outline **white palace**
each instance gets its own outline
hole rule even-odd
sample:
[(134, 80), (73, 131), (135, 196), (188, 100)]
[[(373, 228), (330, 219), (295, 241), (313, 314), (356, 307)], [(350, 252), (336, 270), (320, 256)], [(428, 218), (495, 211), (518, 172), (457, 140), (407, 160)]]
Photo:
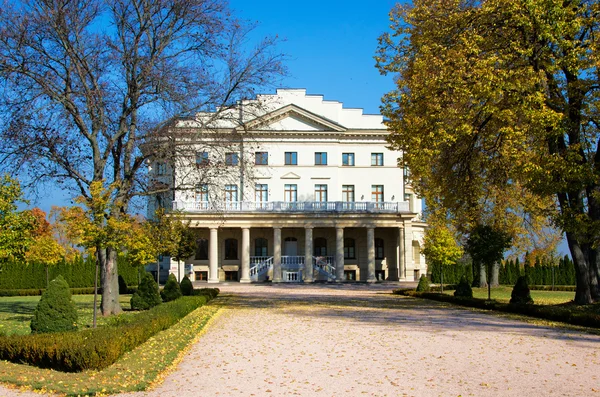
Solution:
[(149, 203), (150, 214), (158, 205), (182, 212), (197, 232), (197, 251), (185, 263), (163, 258), (160, 262), (162, 279), (169, 273), (215, 283), (226, 281), (252, 282), (379, 281), (414, 281), (428, 270), (420, 249), (426, 225), (421, 220), (422, 202), (414, 195), (403, 168), (398, 166), (399, 153), (386, 149), (387, 131), (381, 115), (365, 115), (361, 109), (344, 108), (341, 102), (324, 100), (321, 95), (307, 95), (305, 89), (279, 89), (275, 95), (259, 95), (256, 99), (239, 103), (235, 109), (205, 113), (171, 123), (168, 132), (188, 151), (173, 161), (153, 160), (150, 165), (150, 176), (154, 182), (168, 187), (168, 193), (155, 196)]

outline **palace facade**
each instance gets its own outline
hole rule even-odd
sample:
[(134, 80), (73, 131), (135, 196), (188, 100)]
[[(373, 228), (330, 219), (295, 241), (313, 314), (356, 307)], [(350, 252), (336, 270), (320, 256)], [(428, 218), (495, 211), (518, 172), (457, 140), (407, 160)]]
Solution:
[(327, 101), (318, 95), (307, 95), (304, 89), (278, 89), (275, 95), (261, 95), (253, 100), (241, 102), (234, 108), (198, 114), (195, 118), (177, 120), (169, 126), (170, 132), (184, 149), (175, 161), (152, 161), (149, 172), (154, 181), (170, 188), (170, 193), (155, 196), (149, 203), (150, 214), (158, 205), (180, 211), (198, 233), (196, 254), (183, 263), (164, 257), (160, 262), (163, 280), (167, 272), (213, 283), (228, 281), (250, 282), (381, 281), (414, 281), (427, 272), (427, 266), (420, 250), (425, 226), (421, 219), (422, 203), (412, 190), (404, 169), (398, 166), (399, 152), (388, 150), (386, 140), (388, 132), (381, 116), (363, 114), (362, 110), (345, 108), (338, 101)]

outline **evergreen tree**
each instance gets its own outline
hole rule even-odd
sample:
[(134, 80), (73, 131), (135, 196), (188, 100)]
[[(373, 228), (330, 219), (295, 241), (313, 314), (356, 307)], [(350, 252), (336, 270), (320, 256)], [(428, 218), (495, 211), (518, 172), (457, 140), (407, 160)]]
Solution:
[(32, 333), (47, 333), (56, 332), (75, 331), (77, 327), (78, 314), (75, 306), (71, 299), (71, 295), (68, 283), (60, 275), (49, 283), (47, 290), (43, 293), (34, 313), (30, 326)]
[(182, 293), (178, 282), (174, 274), (170, 274), (164, 287), (163, 291), (161, 291), (161, 295), (163, 302), (167, 302), (175, 300), (181, 297)]
[(161, 303), (162, 301), (158, 291), (158, 287), (151, 274), (146, 271), (142, 276), (138, 289), (133, 295), (131, 299), (131, 308), (134, 310), (147, 310)]

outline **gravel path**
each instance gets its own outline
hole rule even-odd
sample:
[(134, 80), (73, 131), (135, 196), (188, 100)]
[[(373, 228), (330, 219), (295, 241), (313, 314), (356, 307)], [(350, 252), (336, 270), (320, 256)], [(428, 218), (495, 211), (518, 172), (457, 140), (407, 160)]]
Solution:
[(237, 297), (174, 371), (154, 390), (136, 395), (161, 396), (498, 396), (600, 396), (600, 336), (549, 328), (465, 310), (449, 308), (437, 303), (382, 294), (384, 286), (345, 285), (339, 286), (266, 286), (220, 285), (223, 294), (234, 293)]
[[(231, 296), (231, 302), (173, 372), (167, 375), (162, 383), (148, 392), (126, 394), (133, 396), (431, 396), (600, 396), (600, 337), (561, 329), (549, 328), (467, 310), (451, 308), (439, 303), (389, 295), (390, 285), (231, 285), (219, 285), (224, 296)], [(0, 396), (19, 394), (0, 387)]]

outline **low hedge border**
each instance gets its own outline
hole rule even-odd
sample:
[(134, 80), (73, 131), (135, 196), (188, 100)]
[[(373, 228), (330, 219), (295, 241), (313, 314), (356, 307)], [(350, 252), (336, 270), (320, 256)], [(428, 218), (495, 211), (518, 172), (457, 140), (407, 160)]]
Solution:
[(463, 298), (445, 294), (429, 292), (417, 292), (413, 289), (400, 289), (392, 291), (394, 294), (428, 299), (481, 309), (524, 315), (537, 318), (593, 328), (600, 328), (600, 314), (585, 312), (578, 312), (574, 310), (575, 306), (538, 305), (530, 304), (521, 305), (506, 303), (501, 303), (493, 300), (489, 301), (477, 298)]
[[(42, 295), (45, 289), (0, 289), (0, 297), (23, 296), (38, 296)], [(94, 287), (85, 287), (83, 288), (70, 288), (72, 295), (85, 295), (94, 294)], [(137, 290), (137, 286), (128, 286), (127, 294), (133, 294)], [(98, 290), (98, 294), (102, 294), (102, 290), (100, 287)]]
[[(550, 285), (530, 285), (529, 288), (530, 290), (549, 291), (559, 291), (576, 292), (576, 286), (568, 285), (556, 285), (553, 287)], [(444, 290), (454, 290), (457, 288), (457, 284), (444, 284)], [(440, 285), (431, 285), (430, 288), (431, 291), (441, 291)]]
[(76, 372), (91, 369), (97, 370), (105, 368), (112, 364), (122, 355), (140, 345), (157, 333), (167, 329), (191, 312), (212, 299), (219, 292), (204, 288), (198, 295), (190, 297), (183, 297), (171, 302), (159, 305), (150, 310), (143, 312), (131, 317), (117, 318), (111, 325), (98, 328), (68, 333), (0, 336), (0, 359), (18, 363), (25, 363), (39, 367), (68, 372)]

